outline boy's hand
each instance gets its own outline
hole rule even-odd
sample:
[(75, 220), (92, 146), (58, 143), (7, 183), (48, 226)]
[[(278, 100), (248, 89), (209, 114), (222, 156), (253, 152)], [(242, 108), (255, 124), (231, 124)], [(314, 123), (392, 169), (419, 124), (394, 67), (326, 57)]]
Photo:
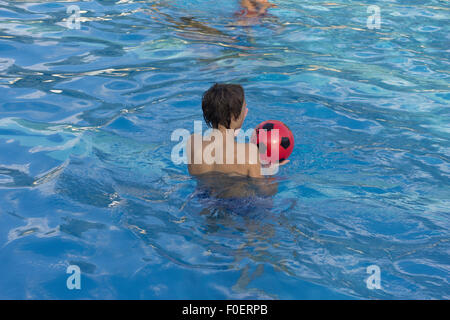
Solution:
[(283, 160), (283, 161), (275, 163), (265, 164), (264, 167), (271, 167), (278, 166), (282, 166), (290, 162), (290, 160)]
[(277, 173), (280, 165), (281, 166), (282, 166), (290, 162), (290, 160), (283, 160), (283, 161), (276, 163), (271, 163), (268, 165), (262, 165), (261, 168), (261, 174), (264, 175), (273, 175)]

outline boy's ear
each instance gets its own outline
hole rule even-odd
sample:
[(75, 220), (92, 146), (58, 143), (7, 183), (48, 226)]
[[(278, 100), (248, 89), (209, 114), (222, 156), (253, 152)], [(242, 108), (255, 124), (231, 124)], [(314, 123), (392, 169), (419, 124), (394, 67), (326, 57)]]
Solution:
[(245, 109), (244, 114), (242, 120), (246, 120), (245, 119), (248, 113), (248, 109), (246, 106)]
[[(243, 119), (245, 119), (247, 115), (248, 111), (248, 109), (246, 106), (245, 109)], [(241, 117), (237, 118), (234, 119), (237, 120)]]

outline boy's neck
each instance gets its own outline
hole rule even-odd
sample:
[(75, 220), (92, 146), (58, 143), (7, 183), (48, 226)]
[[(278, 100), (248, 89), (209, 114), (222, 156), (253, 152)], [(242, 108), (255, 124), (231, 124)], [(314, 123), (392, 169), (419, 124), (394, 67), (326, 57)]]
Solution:
[(222, 134), (228, 133), (227, 132), (227, 130), (229, 130), (233, 132), (233, 134), (236, 129), (234, 128), (227, 128), (221, 125), (218, 125), (220, 126), (216, 129), (222, 132)]

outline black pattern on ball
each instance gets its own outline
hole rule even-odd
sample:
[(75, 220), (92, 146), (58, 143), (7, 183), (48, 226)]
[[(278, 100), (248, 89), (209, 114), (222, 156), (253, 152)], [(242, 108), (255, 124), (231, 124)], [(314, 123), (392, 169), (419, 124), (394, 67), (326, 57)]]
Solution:
[(270, 131), (274, 128), (274, 124), (272, 123), (267, 123), (261, 128), (266, 130), (268, 131)]
[(282, 137), (280, 144), (284, 149), (287, 149), (290, 145), (290, 141), (288, 137)]

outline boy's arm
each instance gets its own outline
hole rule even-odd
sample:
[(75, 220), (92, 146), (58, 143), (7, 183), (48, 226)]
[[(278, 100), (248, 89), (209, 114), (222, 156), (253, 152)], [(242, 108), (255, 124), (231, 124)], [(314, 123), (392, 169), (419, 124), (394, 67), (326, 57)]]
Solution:
[(247, 164), (248, 166), (248, 176), (254, 178), (254, 183), (257, 188), (257, 194), (265, 196), (271, 196), (276, 194), (278, 190), (278, 185), (272, 177), (267, 177), (261, 174), (261, 164), (259, 155), (259, 151), (258, 147), (254, 144), (250, 143), (247, 150), (248, 160)]
[[(186, 143), (186, 150), (187, 154), (188, 168), (189, 174), (194, 175), (196, 175), (202, 173), (203, 165), (202, 160), (200, 155), (200, 162), (196, 161), (195, 162), (196, 155), (199, 151), (194, 148), (195, 144), (196, 146), (195, 138), (197, 134), (193, 133), (189, 138)], [(202, 141), (202, 136), (201, 138), (200, 136), (199, 141)], [(201, 143), (200, 148), (202, 148), (202, 144)]]
[(259, 178), (263, 177), (261, 173), (261, 164), (260, 160), (258, 147), (254, 144), (253, 143), (250, 143), (246, 144), (246, 163), (248, 167), (248, 176), (254, 178)]
[(276, 163), (271, 164), (264, 167), (266, 175), (262, 175), (262, 166), (259, 155), (259, 150), (257, 146), (252, 143), (248, 143), (246, 151), (246, 163), (248, 167), (248, 176), (251, 177), (260, 178), (269, 175), (273, 175), (278, 172), (278, 167), (286, 164), (290, 162), (290, 160), (283, 160), (282, 162)]
[[(278, 184), (273, 177), (269, 176), (262, 175), (262, 166), (260, 160), (258, 147), (254, 144), (250, 142), (248, 149), (249, 160), (248, 164), (249, 168), (248, 175), (253, 178), (260, 178), (256, 179), (259, 190), (261, 194), (272, 196), (278, 192)], [(275, 164), (271, 164), (272, 170), (276, 166), (282, 166), (290, 162), (290, 160), (283, 160), (282, 162)], [(256, 163), (253, 162), (256, 156)]]
[(189, 174), (193, 175), (193, 170), (192, 166), (193, 162), (192, 141), (193, 135), (191, 135), (188, 139), (186, 143), (187, 161)]

